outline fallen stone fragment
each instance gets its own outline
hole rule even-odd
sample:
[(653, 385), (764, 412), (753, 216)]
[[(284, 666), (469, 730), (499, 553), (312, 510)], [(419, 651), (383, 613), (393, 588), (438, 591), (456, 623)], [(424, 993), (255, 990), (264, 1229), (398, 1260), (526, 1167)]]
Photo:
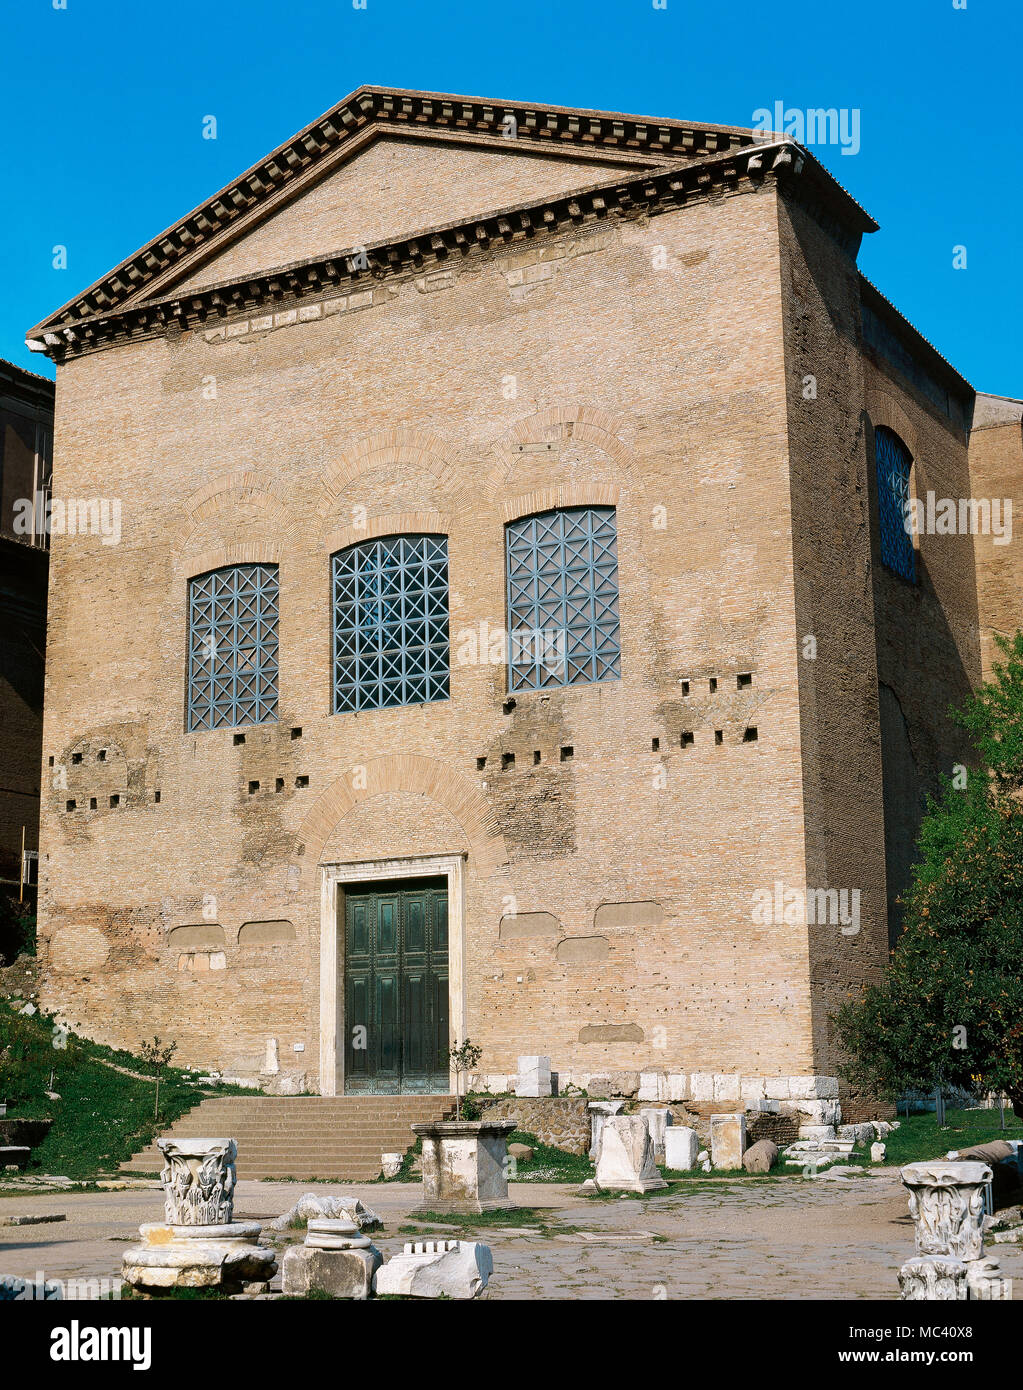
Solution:
[(1023, 1224), (1006, 1229), (991, 1230), (990, 1235), (990, 1239), (995, 1243), (1023, 1243)]
[(886, 1151), (886, 1146), (883, 1142), (877, 1141), (870, 1146), (870, 1158), (872, 1162), (879, 1163), (885, 1161)]
[(376, 1294), (401, 1294), (409, 1296), (431, 1298), (445, 1297), (463, 1300), (475, 1298), (483, 1291), (494, 1268), (490, 1248), (482, 1243), (447, 1240), (406, 1243), (402, 1254), (395, 1256), (377, 1270), (372, 1283)]
[(28, 1214), (4, 1217), (0, 1217), (0, 1227), (15, 1227), (66, 1221), (66, 1213), (59, 1214)]
[(778, 1160), (779, 1152), (778, 1146), (769, 1140), (761, 1140), (754, 1144), (743, 1153), (742, 1164), (745, 1170), (750, 1173), (767, 1173), (774, 1167)]
[(285, 1231), (291, 1228), (294, 1223), (319, 1219), (340, 1220), (351, 1219), (360, 1229), (381, 1225), (379, 1217), (352, 1194), (325, 1194), (305, 1193), (292, 1208), (270, 1224), (270, 1230)]
[(838, 1126), (837, 1133), (839, 1139), (852, 1141), (856, 1147), (869, 1145), (875, 1138), (875, 1128), (873, 1122), (842, 1125)]

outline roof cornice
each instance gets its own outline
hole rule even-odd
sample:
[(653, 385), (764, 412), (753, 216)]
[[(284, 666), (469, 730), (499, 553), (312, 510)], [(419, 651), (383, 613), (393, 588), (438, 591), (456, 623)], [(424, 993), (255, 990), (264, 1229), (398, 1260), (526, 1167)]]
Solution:
[(28, 336), (36, 337), (56, 325), (83, 321), (150, 294), (154, 283), (179, 276), (206, 253), (228, 228), (241, 230), (302, 191), (379, 135), (412, 135), (508, 147), (509, 139), (502, 132), (513, 119), (515, 149), (573, 157), (610, 158), (635, 167), (662, 165), (751, 145), (757, 137), (752, 130), (608, 112), (367, 86), (360, 87), (34, 327)]
[(863, 233), (875, 230), (877, 225), (806, 150), (790, 141), (780, 140), (655, 169), (620, 174), (587, 187), (419, 231), (403, 238), (343, 250), (191, 290), (143, 300), (75, 321), (46, 324), (28, 344), (58, 361), (115, 343), (183, 331), (271, 305), (281, 309), (308, 297), (336, 293), (411, 271), (417, 273), (447, 259), (539, 237), (597, 221), (655, 215), (723, 194), (755, 190), (769, 174), (785, 196), (796, 196), (853, 257)]

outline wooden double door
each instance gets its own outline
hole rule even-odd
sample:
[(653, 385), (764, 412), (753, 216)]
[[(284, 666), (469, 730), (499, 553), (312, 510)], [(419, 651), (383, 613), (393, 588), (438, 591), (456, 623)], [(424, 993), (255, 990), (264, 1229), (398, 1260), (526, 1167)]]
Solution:
[(359, 1094), (448, 1093), (449, 1086), (448, 890), (446, 876), (345, 888), (344, 901), (345, 1092)]

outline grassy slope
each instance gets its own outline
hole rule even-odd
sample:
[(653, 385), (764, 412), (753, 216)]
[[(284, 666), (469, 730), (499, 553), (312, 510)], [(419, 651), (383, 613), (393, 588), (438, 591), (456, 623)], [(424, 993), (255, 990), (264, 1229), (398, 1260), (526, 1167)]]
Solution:
[[(84, 1178), (112, 1171), (208, 1094), (247, 1094), (236, 1087), (199, 1088), (185, 1071), (167, 1068), (160, 1084), (160, 1123), (154, 1121), (155, 1086), (151, 1080), (137, 1080), (102, 1065), (102, 1060), (146, 1074), (147, 1064), (129, 1053), (115, 1051), (68, 1033), (66, 1048), (53, 1047), (53, 1021), (40, 1014), (29, 1018), (15, 1014), (0, 1000), (0, 1051), (12, 1044), (7, 1068), (0, 1062), (0, 1099), (9, 1098), (7, 1118), (50, 1118), (54, 1121), (46, 1139), (32, 1153), (28, 1171)], [(49, 1089), (61, 1097), (55, 1102), (46, 1097)]]
[(1006, 1127), (1003, 1132), (999, 1127), (999, 1110), (946, 1110), (946, 1128), (939, 1129), (933, 1112), (901, 1117), (899, 1129), (887, 1135), (884, 1141), (886, 1148), (885, 1164), (903, 1166), (908, 1163), (941, 1158), (950, 1150), (958, 1150), (977, 1144), (1002, 1139), (1023, 1141), (1023, 1123), (1014, 1117), (1011, 1107), (1006, 1105)]

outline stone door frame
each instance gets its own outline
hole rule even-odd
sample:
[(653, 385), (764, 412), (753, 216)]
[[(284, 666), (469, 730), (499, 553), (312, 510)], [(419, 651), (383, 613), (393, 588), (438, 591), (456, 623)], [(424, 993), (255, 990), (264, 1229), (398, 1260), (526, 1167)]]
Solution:
[[(339, 908), (345, 885), (445, 875), (448, 887), (449, 1028), (452, 1042), (464, 1039), (466, 1026), (465, 971), (465, 867), (467, 854), (457, 854), (321, 864), (321, 889), (319, 1087), (321, 1096), (344, 1095), (344, 1048), (338, 1044), (343, 1037), (344, 991), (342, 987), (343, 939)], [(448, 1084), (454, 1092), (454, 1074), (452, 1068)]]

